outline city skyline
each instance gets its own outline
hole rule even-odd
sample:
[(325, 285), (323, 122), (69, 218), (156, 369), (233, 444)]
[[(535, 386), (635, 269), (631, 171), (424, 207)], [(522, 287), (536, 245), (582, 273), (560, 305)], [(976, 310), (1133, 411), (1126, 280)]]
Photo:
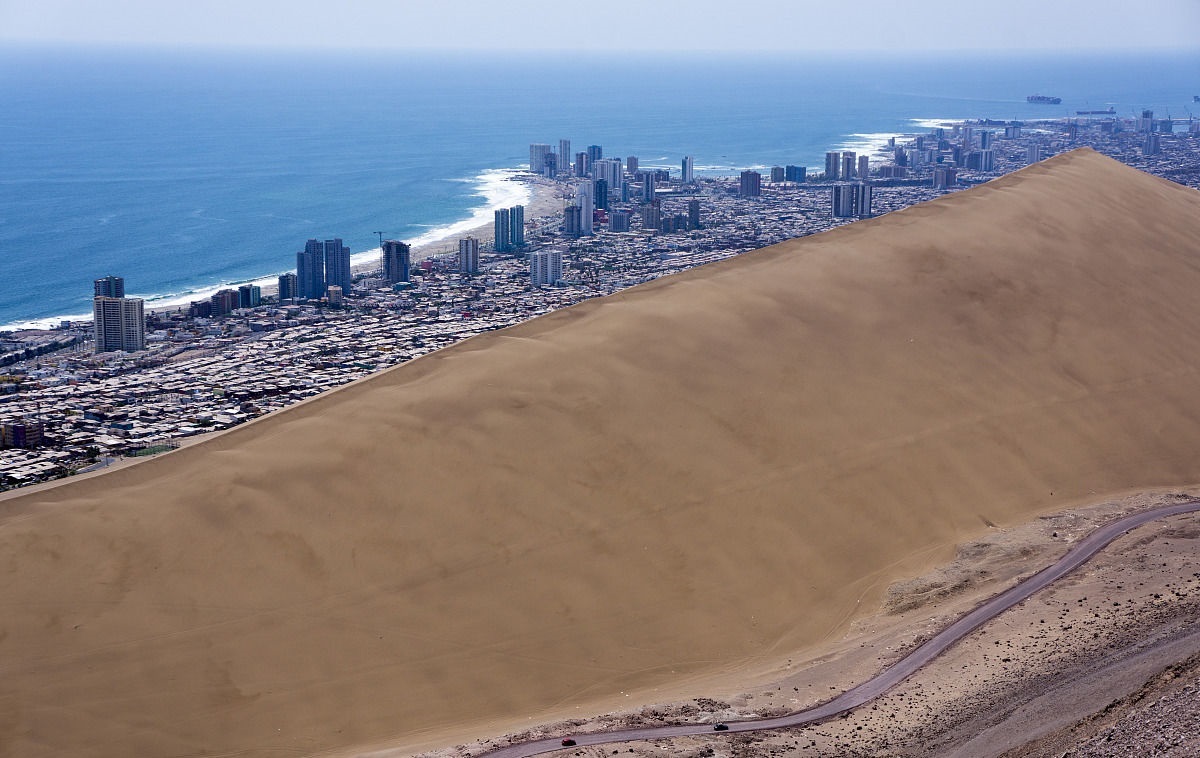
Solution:
[[(932, 14), (916, 19), (898, 15), (897, 6), (880, 0), (863, 0), (852, 17), (827, 3), (762, 0), (734, 5), (704, 0), (686, 3), (673, 0), (650, 5), (614, 0), (604, 7), (609, 16), (638, 19), (618, 35), (565, 35), (553, 33), (559, 9), (551, 0), (523, 0), (516, 7), (469, 0), (437, 5), (407, 1), (353, 0), (336, 9), (314, 0), (241, 2), (208, 0), (184, 4), (134, 0), (116, 6), (73, 0), (13, 0), (0, 5), (0, 40), (23, 44), (250, 48), (278, 50), (312, 48), (359, 50), (598, 51), (756, 51), (829, 52), (833, 51), (928, 52), (933, 39), (938, 51), (1086, 51), (1198, 49), (1194, 30), (1200, 27), (1200, 5), (1190, 0), (1162, 0), (1151, 13), (1137, 12), (1113, 0), (1095, 0), (1085, 6), (1013, 0), (1000, 8), (982, 5), (956, 7), (955, 14)], [(844, 27), (855, 32), (847, 36), (816, 34), (819, 30)]]

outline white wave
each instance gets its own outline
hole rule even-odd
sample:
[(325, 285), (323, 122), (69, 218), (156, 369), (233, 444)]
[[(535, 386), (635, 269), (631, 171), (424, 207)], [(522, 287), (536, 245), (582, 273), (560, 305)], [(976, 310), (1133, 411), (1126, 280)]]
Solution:
[[(517, 169), (490, 169), (473, 179), (464, 179), (459, 181), (475, 183), (475, 196), (483, 198), (484, 202), (473, 210), (471, 216), (466, 219), (450, 224), (437, 227), (409, 241), (412, 246), (420, 246), (438, 242), (460, 235), (468, 233), (476, 228), (493, 222), (495, 210), (516, 205), (527, 205), (532, 197), (529, 185), (514, 180), (515, 176), (524, 172)], [(379, 252), (377, 247), (371, 254), (378, 256)]]
[(0, 325), (0, 331), (44, 330), (58, 327), (64, 321), (91, 321), (93, 317), (90, 312), (85, 314), (67, 315), (21, 321)]
[(926, 130), (942, 127), (948, 128), (953, 126), (962, 122), (962, 119), (934, 118), (923, 118), (921, 119), (909, 119), (911, 123), (920, 128)]
[(861, 133), (848, 135), (846, 139), (834, 149), (841, 151), (853, 151), (860, 155), (881, 156), (890, 154), (889, 140), (906, 136), (902, 133)]

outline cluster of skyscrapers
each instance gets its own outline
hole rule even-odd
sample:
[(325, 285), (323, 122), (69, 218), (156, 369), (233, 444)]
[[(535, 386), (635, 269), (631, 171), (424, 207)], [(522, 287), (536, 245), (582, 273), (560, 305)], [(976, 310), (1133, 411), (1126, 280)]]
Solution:
[(306, 242), (304, 250), (297, 253), (297, 291), (295, 297), (310, 299), (319, 299), (326, 296), (329, 287), (338, 286), (342, 293), (350, 292), (352, 280), (349, 248), (344, 245), (341, 237), (323, 241), (310, 239)]
[(96, 353), (119, 351), (133, 352), (145, 349), (145, 331), (144, 302), (141, 298), (125, 298), (123, 278), (111, 275), (94, 281), (93, 317)]

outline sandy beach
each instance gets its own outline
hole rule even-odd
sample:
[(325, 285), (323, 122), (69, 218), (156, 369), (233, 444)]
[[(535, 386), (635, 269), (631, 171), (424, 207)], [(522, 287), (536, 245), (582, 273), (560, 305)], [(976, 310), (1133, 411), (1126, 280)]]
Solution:
[(418, 752), (648, 703), (674, 703), (738, 693), (842, 639), (886, 601), (888, 588), (952, 562), (958, 546), (1048, 514), (1199, 482), (1200, 313), (1186, 306), (1200, 286), (1194, 243), (1200, 236), (1200, 193), (1078, 150), (940, 200), (691, 270), (475, 338), (142, 464), (0, 501), (0, 755), (343, 755), (383, 749)]

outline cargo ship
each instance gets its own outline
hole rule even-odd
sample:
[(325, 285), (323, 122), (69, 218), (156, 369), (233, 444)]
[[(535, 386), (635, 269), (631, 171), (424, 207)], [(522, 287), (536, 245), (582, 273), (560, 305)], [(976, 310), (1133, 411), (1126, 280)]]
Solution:
[(1116, 112), (1114, 107), (1110, 106), (1107, 110), (1076, 110), (1077, 115), (1115, 115)]
[(1048, 96), (1035, 94), (1027, 96), (1027, 102), (1039, 104), (1060, 104), (1062, 101), (1060, 97)]

